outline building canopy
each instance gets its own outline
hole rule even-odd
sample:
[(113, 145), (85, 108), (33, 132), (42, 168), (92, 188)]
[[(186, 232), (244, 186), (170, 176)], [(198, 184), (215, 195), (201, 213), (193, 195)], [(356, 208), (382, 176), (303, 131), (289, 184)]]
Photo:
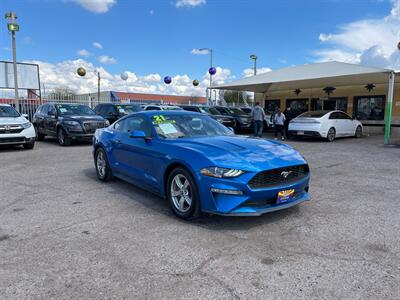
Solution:
[(220, 89), (246, 91), (256, 92), (260, 93), (296, 89), (303, 89), (330, 86), (341, 86), (373, 84), (387, 84), (389, 79), (389, 75), (393, 70), (365, 66), (357, 64), (352, 64), (333, 61), (331, 62), (324, 62), (284, 68), (250, 77), (230, 83), (211, 87), (214, 89)]

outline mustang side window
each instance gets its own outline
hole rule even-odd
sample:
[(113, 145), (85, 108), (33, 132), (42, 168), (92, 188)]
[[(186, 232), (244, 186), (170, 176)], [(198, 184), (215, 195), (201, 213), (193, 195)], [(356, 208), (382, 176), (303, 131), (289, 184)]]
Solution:
[(120, 131), (124, 132), (129, 133), (136, 130), (141, 131), (145, 133), (147, 137), (151, 136), (151, 129), (147, 122), (143, 117), (137, 117), (139, 116), (135, 117), (129, 117), (125, 119), (121, 122), (118, 122), (122, 124), (121, 125)]

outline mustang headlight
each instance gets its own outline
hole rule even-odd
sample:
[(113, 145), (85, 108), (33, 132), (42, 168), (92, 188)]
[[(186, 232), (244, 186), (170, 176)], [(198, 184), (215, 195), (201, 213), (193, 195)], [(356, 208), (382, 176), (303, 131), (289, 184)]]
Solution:
[(29, 122), (25, 123), (20, 125), (25, 129), (26, 129), (32, 126), (33, 125)]
[(237, 177), (244, 173), (244, 171), (240, 170), (227, 168), (215, 167), (207, 167), (209, 168), (204, 168), (200, 171), (202, 175), (219, 178), (230, 178)]

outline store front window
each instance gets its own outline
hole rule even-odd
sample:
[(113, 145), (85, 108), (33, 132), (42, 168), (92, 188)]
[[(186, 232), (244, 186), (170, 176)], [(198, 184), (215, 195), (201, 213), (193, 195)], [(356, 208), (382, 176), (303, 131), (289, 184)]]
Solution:
[(287, 99), (286, 102), (286, 108), (289, 108), (290, 106), (292, 113), (293, 117), (296, 117), (302, 113), (308, 111), (308, 101), (310, 101), (306, 98), (304, 99)]
[(316, 111), (321, 110), (325, 110), (329, 111), (334, 110), (340, 110), (344, 112), (347, 112), (347, 106), (348, 102), (347, 97), (329, 97), (331, 98), (323, 99), (317, 98), (313, 98), (311, 102), (311, 110)]
[(276, 99), (272, 100), (273, 99), (269, 100), (270, 99), (266, 100), (265, 101), (265, 111), (268, 113), (272, 113), (276, 111), (278, 109), (280, 109), (280, 100)]
[(384, 120), (385, 102), (385, 96), (358, 96), (354, 98), (354, 113), (356, 118), (360, 120)]

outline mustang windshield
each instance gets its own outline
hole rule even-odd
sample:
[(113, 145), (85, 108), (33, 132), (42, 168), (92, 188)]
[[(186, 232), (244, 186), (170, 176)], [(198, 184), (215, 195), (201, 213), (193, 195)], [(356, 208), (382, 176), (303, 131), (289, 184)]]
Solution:
[(160, 138), (181, 138), (186, 137), (207, 136), (211, 136), (232, 135), (233, 133), (226, 127), (208, 116), (196, 115), (154, 115), (151, 120), (154, 127), (155, 127), (156, 131)]
[(60, 115), (67, 115), (86, 116), (92, 116), (97, 114), (92, 110), (92, 109), (85, 105), (71, 104), (60, 104), (56, 105), (57, 110)]
[(19, 114), (13, 107), (9, 106), (0, 106), (0, 117), (13, 117), (15, 118), (20, 116)]

